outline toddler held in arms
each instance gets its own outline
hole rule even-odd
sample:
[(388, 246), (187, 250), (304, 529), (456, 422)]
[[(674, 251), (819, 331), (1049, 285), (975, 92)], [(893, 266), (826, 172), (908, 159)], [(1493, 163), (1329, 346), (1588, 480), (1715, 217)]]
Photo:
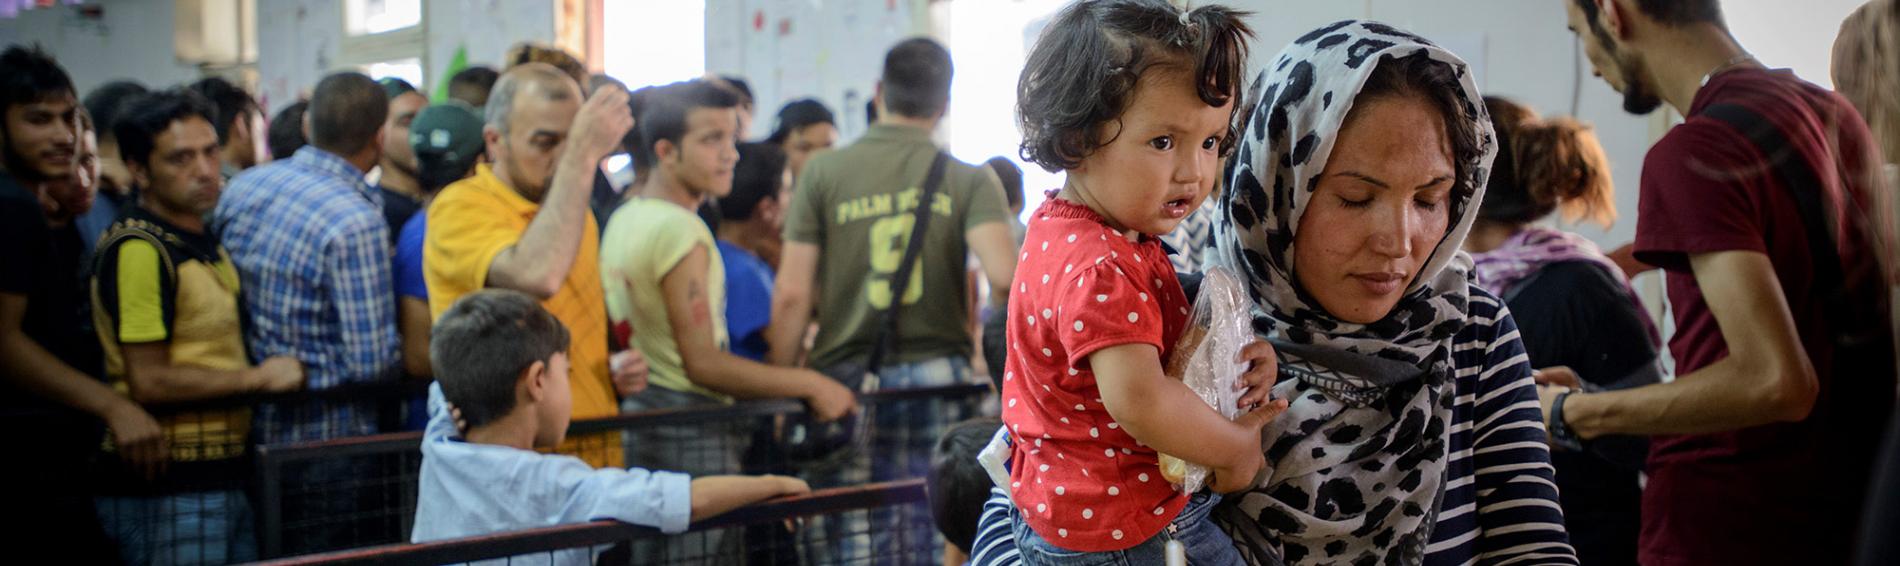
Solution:
[(1260, 428), (1287, 407), (1283, 400), (1264, 405), (1277, 369), (1270, 344), (1252, 341), (1231, 361), (1252, 363), (1240, 381), (1249, 388), (1234, 407), (1254, 409), (1231, 421), (1163, 368), (1188, 323), (1192, 307), (1157, 236), (1169, 233), (1210, 195), (1222, 156), (1231, 146), (1249, 34), (1241, 13), (1214, 5), (1183, 12), (1162, 0), (1099, 0), (1074, 3), (1049, 24), (1030, 55), (1019, 86), (1018, 119), (1025, 133), (1023, 156), (1048, 170), (1067, 172), (1067, 183), (1032, 215), (1009, 302), (1002, 416), (1011, 442), (1007, 486), (1016, 507), (1011, 519), (1022, 558), (1027, 565), (1066, 563), (1083, 554), (1107, 553), (1126, 563), (1161, 564), (1171, 542), (1180, 542), (1192, 564), (1238, 564), (1241, 558), (1225, 535), (1207, 519), (1218, 495), (1181, 492), (1162, 477), (1157, 451), (1209, 468), (1215, 492), (1246, 488), (1264, 464)]

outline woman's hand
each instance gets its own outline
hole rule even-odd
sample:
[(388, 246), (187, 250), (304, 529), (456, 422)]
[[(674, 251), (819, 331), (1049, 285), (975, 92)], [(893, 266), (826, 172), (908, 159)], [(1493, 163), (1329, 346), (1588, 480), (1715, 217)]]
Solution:
[(1287, 400), (1275, 400), (1236, 419), (1234, 423), (1245, 431), (1251, 442), (1245, 446), (1242, 453), (1246, 455), (1237, 466), (1225, 467), (1211, 467), (1212, 478), (1209, 484), (1217, 493), (1230, 493), (1244, 490), (1251, 486), (1265, 464), (1264, 451), (1261, 440), (1263, 427), (1284, 412), (1288, 406)]
[(1237, 409), (1246, 410), (1253, 410), (1259, 407), (1269, 399), (1273, 387), (1277, 380), (1277, 354), (1269, 342), (1256, 340), (1243, 348), (1234, 362), (1241, 363), (1249, 363), (1249, 368), (1241, 377), (1235, 388), (1246, 391), (1239, 400)]

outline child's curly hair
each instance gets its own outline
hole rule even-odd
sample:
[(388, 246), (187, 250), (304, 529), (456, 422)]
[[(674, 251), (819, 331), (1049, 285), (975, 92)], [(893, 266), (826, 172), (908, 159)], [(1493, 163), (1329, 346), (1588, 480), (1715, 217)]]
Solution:
[[(1200, 100), (1214, 107), (1238, 100), (1247, 58), (1247, 42), (1253, 31), (1242, 21), (1249, 13), (1211, 4), (1185, 13), (1164, 0), (1082, 0), (1063, 10), (1044, 30), (1028, 58), (1018, 84), (1017, 120), (1024, 136), (1020, 149), (1021, 157), (1052, 172), (1075, 168), (1089, 155), (1115, 138), (1104, 139), (1097, 126), (1118, 119), (1130, 104), (1142, 74), (1160, 64), (1192, 72)], [(1232, 149), (1235, 127), (1231, 126), (1220, 147), (1223, 156)]]

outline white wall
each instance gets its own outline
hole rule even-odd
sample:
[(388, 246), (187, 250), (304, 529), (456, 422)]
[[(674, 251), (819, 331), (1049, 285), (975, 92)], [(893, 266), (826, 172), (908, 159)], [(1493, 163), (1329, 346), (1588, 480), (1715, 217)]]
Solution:
[(116, 0), (103, 3), (103, 17), (97, 21), (81, 17), (76, 6), (62, 6), (24, 11), (15, 19), (0, 19), (0, 44), (39, 43), (60, 61), (82, 93), (113, 80), (131, 79), (152, 87), (170, 86), (200, 78), (198, 67), (179, 63), (173, 55), (173, 2), (169, 0)]
[[(342, 67), (341, 52), (343, 37), (341, 0), (260, 0), (258, 13), (260, 94), (267, 99), (273, 112), (315, 85), (324, 75)], [(416, 85), (431, 92), (438, 82), (447, 78), (443, 72), (458, 47), (467, 46), (469, 64), (497, 66), (507, 47), (521, 41), (553, 42), (554, 35), (554, 11), (551, 4), (539, 1), (481, 0), (427, 0), (424, 9), (427, 30), (423, 58), (426, 85)]]
[(334, 0), (265, 0), (258, 3), (259, 73), (259, 97), (272, 115), (298, 98), (299, 94), (313, 88), (324, 72), (334, 68), (342, 35), (341, 2)]
[(765, 137), (773, 126), (773, 117), (786, 101), (808, 97), (819, 98), (837, 114), (842, 132), (848, 139), (861, 132), (865, 119), (863, 106), (871, 96), (887, 49), (904, 38), (927, 33), (930, 24), (924, 0), (707, 0), (706, 67), (709, 72), (744, 76), (754, 91), (758, 106), (752, 137)]
[(425, 62), (428, 88), (432, 90), (438, 82), (448, 78), (443, 72), (458, 47), (467, 47), (469, 64), (491, 66), (499, 70), (501, 59), (508, 47), (525, 40), (549, 44), (555, 41), (555, 9), (552, 2), (544, 0), (426, 0), (425, 18), (429, 20), (428, 41), (429, 56)]

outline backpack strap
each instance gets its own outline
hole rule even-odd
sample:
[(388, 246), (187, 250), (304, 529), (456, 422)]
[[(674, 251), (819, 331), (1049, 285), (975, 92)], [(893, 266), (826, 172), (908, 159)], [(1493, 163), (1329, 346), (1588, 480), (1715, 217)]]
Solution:
[(885, 358), (895, 346), (900, 326), (899, 312), (902, 304), (902, 299), (908, 290), (912, 274), (920, 257), (931, 216), (930, 212), (934, 198), (942, 183), (949, 155), (939, 149), (934, 158), (923, 183), (920, 199), (913, 212), (914, 220), (908, 239), (905, 252), (894, 275), (891, 305), (882, 312), (879, 327), (883, 329), (876, 337), (866, 365), (867, 373), (874, 375), (880, 370)]
[[(159, 260), (159, 292), (163, 322), (168, 329), (172, 327), (176, 312), (177, 246), (183, 244), (158, 225), (128, 216), (115, 222), (101, 239), (93, 259), (93, 272), (96, 278), (92, 287), (96, 323), (108, 324), (99, 330), (111, 333), (116, 338), (117, 318), (119, 299), (117, 285), (100, 285), (99, 281), (116, 281), (118, 250), (122, 244), (135, 240), (147, 242), (156, 250)], [(103, 291), (109, 287), (112, 292)]]

